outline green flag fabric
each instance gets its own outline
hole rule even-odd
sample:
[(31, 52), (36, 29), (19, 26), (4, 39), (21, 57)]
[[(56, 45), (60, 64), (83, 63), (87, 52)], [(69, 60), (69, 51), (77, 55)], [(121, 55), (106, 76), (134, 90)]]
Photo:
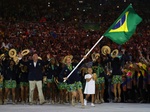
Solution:
[(104, 34), (103, 36), (105, 36), (112, 40), (114, 42), (121, 45), (128, 41), (135, 31), (137, 26), (142, 20), (142, 18), (137, 14), (136, 13), (133, 8), (132, 5), (129, 5), (124, 11), (117, 19)]

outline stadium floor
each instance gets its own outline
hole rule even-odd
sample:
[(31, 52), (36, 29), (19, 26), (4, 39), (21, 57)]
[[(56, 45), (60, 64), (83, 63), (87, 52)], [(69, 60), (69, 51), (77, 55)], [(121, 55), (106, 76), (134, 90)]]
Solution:
[(150, 112), (150, 104), (131, 103), (105, 103), (101, 104), (95, 104), (95, 107), (91, 107), (89, 103), (83, 110), (79, 104), (74, 107), (69, 104), (62, 105), (60, 104), (56, 104), (50, 105), (52, 104), (36, 105), (23, 105), (19, 104), (15, 105), (10, 104), (4, 105), (0, 105), (0, 112)]

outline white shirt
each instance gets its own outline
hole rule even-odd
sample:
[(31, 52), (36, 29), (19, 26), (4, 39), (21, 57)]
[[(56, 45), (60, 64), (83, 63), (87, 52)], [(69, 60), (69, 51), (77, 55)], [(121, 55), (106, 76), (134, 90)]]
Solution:
[(34, 62), (34, 67), (36, 67), (37, 62)]

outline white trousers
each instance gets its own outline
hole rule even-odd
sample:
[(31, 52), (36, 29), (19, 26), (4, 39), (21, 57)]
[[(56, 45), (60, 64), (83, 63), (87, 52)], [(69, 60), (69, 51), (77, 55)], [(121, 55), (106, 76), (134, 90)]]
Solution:
[(29, 81), (29, 102), (32, 103), (33, 103), (33, 97), (35, 86), (37, 86), (39, 99), (41, 104), (42, 103), (45, 101), (42, 89), (42, 81)]

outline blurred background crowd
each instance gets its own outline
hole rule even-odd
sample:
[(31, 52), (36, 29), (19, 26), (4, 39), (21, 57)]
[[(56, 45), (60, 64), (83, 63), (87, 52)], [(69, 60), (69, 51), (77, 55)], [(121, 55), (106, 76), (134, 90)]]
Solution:
[(79, 0), (74, 1), (62, 0), (43, 0), (45, 1), (40, 0), (24, 1), (16, 0), (12, 1), (2, 0), (1, 3), (0, 34), (1, 52), (3, 52), (3, 48), (8, 48), (6, 49), (14, 48), (18, 51), (25, 49), (29, 49), (32, 51), (36, 50), (41, 56), (46, 53), (49, 52), (51, 55), (60, 57), (61, 56), (66, 56), (64, 55), (71, 54), (78, 58), (76, 59), (81, 59), (81, 56), (84, 55), (86, 49), (90, 49), (109, 27), (128, 5), (132, 3), (135, 10), (143, 19), (142, 23), (138, 26), (136, 32), (132, 37), (125, 45), (119, 46), (113, 42), (106, 38), (104, 38), (100, 44), (92, 51), (97, 53), (103, 45), (108, 45), (113, 49), (118, 48), (125, 49), (134, 59), (139, 57), (136, 54), (137, 47), (141, 47), (145, 53), (149, 52), (150, 32), (150, 28), (149, 24), (150, 20), (150, 10), (148, 10), (150, 5), (148, 0), (94, 0), (96, 1), (88, 0)]

